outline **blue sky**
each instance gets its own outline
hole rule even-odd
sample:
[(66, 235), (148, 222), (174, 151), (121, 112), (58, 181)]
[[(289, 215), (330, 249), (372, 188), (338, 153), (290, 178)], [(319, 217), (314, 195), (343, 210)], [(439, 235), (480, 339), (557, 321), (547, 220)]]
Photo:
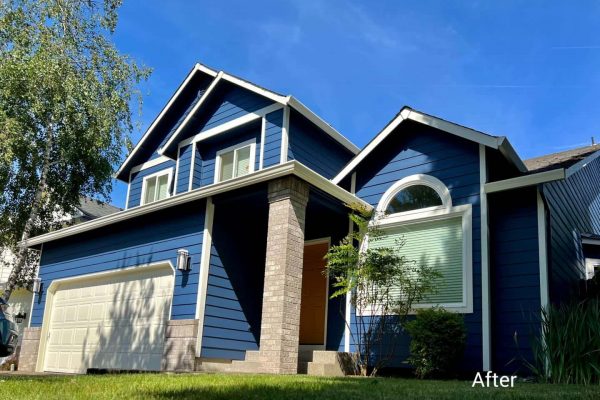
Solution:
[[(316, 1), (306, 0), (284, 1), (156, 1), (124, 0), (115, 40), (118, 49), (155, 70), (145, 86), (140, 130), (133, 133), (134, 142), (139, 138), (196, 62), (227, 71), (284, 94), (293, 94), (361, 148), (405, 105), (491, 134), (508, 136), (520, 155), (526, 158), (589, 144), (592, 136), (600, 138), (600, 2), (500, 1)], [(117, 182), (112, 195), (113, 204), (123, 207), (126, 195), (126, 185)]]

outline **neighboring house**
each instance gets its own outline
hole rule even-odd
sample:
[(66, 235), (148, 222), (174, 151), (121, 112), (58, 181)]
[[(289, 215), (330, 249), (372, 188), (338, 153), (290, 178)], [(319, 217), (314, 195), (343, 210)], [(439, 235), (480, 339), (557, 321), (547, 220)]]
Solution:
[[(219, 370), (285, 373), (330, 371), (336, 351), (352, 351), (353, 340), (346, 322), (356, 317), (343, 300), (328, 298), (329, 284), (323, 270), (327, 248), (345, 236), (349, 229), (346, 204), (355, 203), (390, 213), (381, 223), (389, 238), (405, 237), (404, 253), (411, 258), (437, 267), (443, 275), (436, 293), (420, 306), (439, 305), (464, 315), (469, 333), (462, 370), (512, 370), (511, 358), (531, 356), (531, 335), (539, 331), (540, 308), (564, 299), (586, 274), (586, 260), (599, 258), (600, 212), (600, 147), (593, 147), (531, 160), (526, 167), (506, 138), (488, 135), (405, 107), (362, 151), (293, 97), (281, 95), (197, 63), (115, 175), (129, 185), (126, 210), (30, 239), (29, 245), (42, 251), (39, 273), (43, 286), (35, 298), (32, 316), (23, 347), (22, 369), (79, 373), (91, 368), (135, 370)], [(408, 352), (405, 342), (399, 349), (398, 361)]]
[[(70, 225), (88, 221), (120, 211), (120, 208), (82, 196), (80, 204), (74, 214), (63, 214), (58, 217), (60, 221), (64, 221)], [(18, 315), (24, 317), (17, 322), (21, 341), (23, 328), (30, 325), (31, 312), (33, 293), (25, 288), (16, 288), (12, 293), (9, 302), (9, 307), (8, 312), (14, 317)], [(2, 249), (0, 252), (0, 294), (3, 291), (12, 271), (12, 264), (14, 261), (15, 255), (9, 249)]]

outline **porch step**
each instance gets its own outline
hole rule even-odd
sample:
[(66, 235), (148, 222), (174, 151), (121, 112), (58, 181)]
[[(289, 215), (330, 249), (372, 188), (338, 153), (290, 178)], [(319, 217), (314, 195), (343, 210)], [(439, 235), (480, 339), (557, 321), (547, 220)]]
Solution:
[(307, 375), (324, 376), (342, 376), (351, 375), (354, 373), (353, 362), (349, 353), (333, 351), (313, 351), (313, 361), (307, 364)]

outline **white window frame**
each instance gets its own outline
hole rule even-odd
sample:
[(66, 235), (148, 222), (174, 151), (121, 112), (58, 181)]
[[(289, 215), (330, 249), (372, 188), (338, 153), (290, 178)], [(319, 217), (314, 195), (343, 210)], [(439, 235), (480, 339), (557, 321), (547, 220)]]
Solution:
[[(249, 173), (242, 176), (245, 176), (255, 172), (256, 156), (256, 139), (251, 139), (246, 141), (245, 141), (218, 151), (216, 153), (215, 160), (214, 183), (223, 182), (220, 177), (221, 173), (222, 155), (230, 152), (234, 151), (233, 170), (234, 172), (236, 170), (237, 154), (236, 150), (238, 150), (248, 146), (250, 146)], [(232, 180), (237, 178), (237, 175), (227, 180), (228, 181)]]
[(167, 185), (167, 196), (164, 198), (166, 199), (172, 196), (172, 191), (171, 187), (173, 176), (173, 167), (166, 169), (148, 175), (143, 178), (141, 195), (140, 202), (140, 206), (142, 206), (154, 203), (161, 200), (155, 200), (148, 203), (144, 203), (144, 201), (147, 189), (147, 182), (149, 179), (156, 178), (163, 175), (168, 174)]
[(600, 267), (600, 259), (594, 258), (587, 258), (585, 259), (586, 267), (586, 280), (589, 280), (595, 277), (595, 269), (596, 267)]
[[(385, 215), (378, 220), (379, 228), (384, 232), (388, 229), (392, 229), (396, 227), (460, 217), (462, 222), (462, 237), (463, 241), (462, 248), (463, 272), (463, 301), (459, 303), (442, 303), (438, 304), (428, 303), (414, 304), (412, 313), (416, 312), (416, 309), (440, 306), (449, 311), (460, 313), (473, 313), (473, 269), (472, 254), (473, 250), (472, 215), (472, 204), (453, 206), (449, 190), (441, 181), (429, 175), (417, 174), (402, 179), (390, 187), (381, 198), (376, 209), (378, 213), (384, 213), (389, 204), (398, 192), (410, 186), (419, 185), (429, 186), (437, 192), (442, 201), (443, 205)], [(361, 315), (376, 315), (377, 313), (368, 309), (363, 311)], [(368, 247), (368, 237), (364, 244)]]

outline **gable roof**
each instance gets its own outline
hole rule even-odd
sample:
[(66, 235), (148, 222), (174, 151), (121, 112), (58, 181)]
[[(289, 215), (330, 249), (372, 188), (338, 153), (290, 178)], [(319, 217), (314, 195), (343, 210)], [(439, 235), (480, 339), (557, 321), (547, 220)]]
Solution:
[(598, 144), (577, 148), (565, 151), (545, 155), (525, 160), (524, 162), (530, 172), (538, 172), (558, 168), (570, 168), (594, 153), (600, 151), (600, 145)]
[(204, 65), (197, 63), (187, 76), (150, 126), (115, 174), (117, 179), (127, 182), (125, 171), (132, 167), (130, 162), (154, 130), (158, 124), (192, 79), (197, 73), (205, 73), (214, 79), (207, 89), (200, 97), (186, 114), (184, 119), (178, 123), (174, 133), (166, 144), (159, 149), (159, 154), (164, 155), (167, 148), (173, 143), (180, 132), (210, 95), (219, 82), (226, 81), (272, 100), (276, 103), (293, 108), (354, 154), (359, 153), (359, 148), (294, 97), (290, 95), (285, 96), (223, 71), (217, 71)]
[(386, 138), (405, 120), (411, 120), (449, 133), (454, 135), (486, 146), (498, 150), (514, 165), (522, 172), (526, 172), (527, 169), (506, 137), (502, 136), (494, 136), (424, 113), (405, 106), (401, 110), (361, 151), (361, 152), (352, 159), (332, 181), (337, 184), (353, 170)]
[(117, 212), (122, 211), (122, 209), (111, 204), (102, 202), (98, 200), (83, 196), (80, 199), (80, 204), (76, 207), (82, 214), (91, 219), (97, 218), (112, 214)]

